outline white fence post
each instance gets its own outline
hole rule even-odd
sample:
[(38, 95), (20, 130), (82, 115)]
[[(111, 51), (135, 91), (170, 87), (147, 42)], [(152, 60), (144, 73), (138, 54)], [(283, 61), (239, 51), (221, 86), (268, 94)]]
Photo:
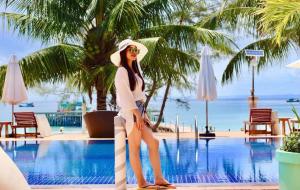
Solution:
[(177, 114), (176, 117), (176, 123), (175, 128), (176, 126), (175, 130), (176, 128), (177, 139), (179, 139), (179, 129), (180, 131), (179, 126), (179, 118)]
[(114, 122), (115, 130), (114, 128), (115, 138), (115, 184), (116, 190), (126, 190), (126, 145), (125, 126), (125, 121), (121, 116), (117, 116), (115, 117), (114, 118)]
[(193, 121), (195, 121), (194, 125), (195, 129), (195, 138), (198, 139), (198, 124), (196, 114), (195, 116), (195, 120)]

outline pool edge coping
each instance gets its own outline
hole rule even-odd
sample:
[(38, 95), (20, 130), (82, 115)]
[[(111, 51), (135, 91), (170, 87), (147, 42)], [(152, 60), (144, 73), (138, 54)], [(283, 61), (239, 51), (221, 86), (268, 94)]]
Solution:
[[(258, 187), (262, 186), (264, 187), (269, 186), (271, 187), (276, 186), (276, 187), (280, 185), (277, 183), (265, 183), (261, 182), (259, 183), (174, 183), (176, 186), (181, 187), (231, 187), (229, 186), (240, 187), (253, 186)], [(33, 189), (47, 189), (62, 188), (60, 189), (67, 188), (106, 188), (104, 187), (110, 188), (114, 188), (115, 186), (115, 184), (85, 184), (81, 185), (71, 184), (67, 184), (65, 185), (31, 185), (29, 186)], [(127, 184), (127, 187), (131, 188), (137, 186), (137, 184)]]

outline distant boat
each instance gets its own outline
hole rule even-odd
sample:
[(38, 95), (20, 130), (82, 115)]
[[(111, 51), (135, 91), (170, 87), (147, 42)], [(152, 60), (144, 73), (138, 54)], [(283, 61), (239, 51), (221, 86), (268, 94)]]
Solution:
[(31, 103), (23, 103), (19, 104), (19, 107), (34, 107), (34, 106), (33, 102), (29, 102)]
[(297, 97), (297, 99), (295, 98), (291, 98), (286, 101), (288, 102), (300, 102), (300, 101)]

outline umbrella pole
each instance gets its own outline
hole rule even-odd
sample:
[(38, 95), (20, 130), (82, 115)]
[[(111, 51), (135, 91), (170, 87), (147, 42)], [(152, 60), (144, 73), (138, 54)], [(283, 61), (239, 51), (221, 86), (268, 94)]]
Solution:
[(205, 133), (199, 134), (200, 137), (215, 137), (215, 133), (213, 133), (209, 132), (208, 127), (208, 102), (206, 99), (206, 127), (205, 125), (206, 130)]
[(14, 104), (12, 104), (12, 125), (14, 125)]
[(208, 150), (208, 145), (209, 139), (205, 139), (206, 141), (206, 163), (207, 169), (206, 167), (208, 173), (209, 171), (209, 160), (208, 162), (209, 158), (209, 157), (208, 153), (209, 155)]
[(206, 133), (208, 134), (209, 133), (208, 128), (208, 102), (206, 99), (206, 124), (205, 129), (206, 127)]

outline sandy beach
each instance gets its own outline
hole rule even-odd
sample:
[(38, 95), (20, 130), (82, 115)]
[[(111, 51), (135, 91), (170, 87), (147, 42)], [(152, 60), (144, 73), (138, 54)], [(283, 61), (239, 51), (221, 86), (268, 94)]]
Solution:
[[(65, 134), (55, 134), (47, 137), (41, 138), (35, 138), (27, 137), (26, 140), (77, 140), (113, 140), (113, 138), (90, 138), (87, 133), (69, 133)], [(219, 137), (226, 138), (247, 138), (250, 136), (241, 131), (225, 131), (223, 132), (215, 132), (216, 136), (216, 138), (221, 138)], [(176, 138), (176, 133), (154, 133), (155, 136), (159, 139), (172, 139)], [(182, 138), (195, 138), (195, 133), (193, 132), (181, 132), (179, 136), (180, 140)], [(271, 138), (279, 138), (284, 136), (279, 135), (275, 136), (267, 135), (258, 135), (256, 136), (251, 136), (251, 138), (261, 138), (266, 137)], [(24, 141), (24, 138), (1, 138), (2, 141), (9, 141), (13, 140), (20, 141)]]

